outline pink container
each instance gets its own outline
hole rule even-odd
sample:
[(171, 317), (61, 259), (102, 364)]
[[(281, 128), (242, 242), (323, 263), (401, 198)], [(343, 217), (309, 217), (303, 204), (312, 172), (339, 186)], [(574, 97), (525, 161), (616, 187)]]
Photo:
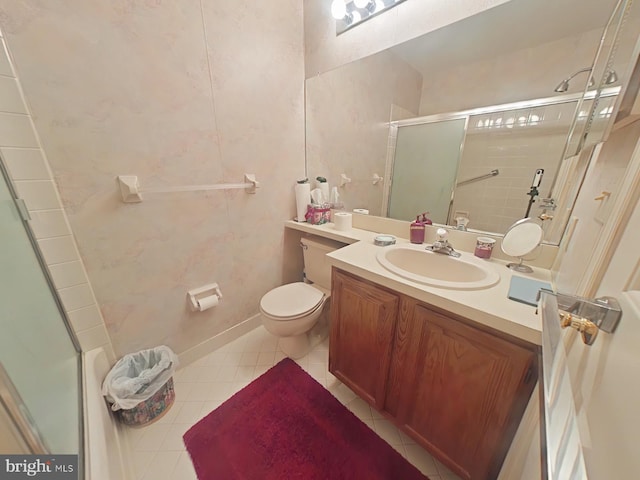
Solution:
[(495, 244), (495, 239), (487, 237), (477, 237), (477, 243), (475, 248), (474, 255), (479, 258), (488, 259), (491, 257), (493, 248)]
[(175, 395), (173, 379), (169, 378), (162, 388), (151, 397), (130, 409), (121, 409), (116, 412), (121, 422), (130, 426), (145, 426), (161, 418), (170, 408), (173, 404), (175, 399)]

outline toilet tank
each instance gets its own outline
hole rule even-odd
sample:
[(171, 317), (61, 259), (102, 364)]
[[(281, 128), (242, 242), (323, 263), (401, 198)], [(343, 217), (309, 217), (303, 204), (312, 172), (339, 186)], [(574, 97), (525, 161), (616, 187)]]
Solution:
[(320, 237), (304, 237), (300, 239), (303, 250), (305, 278), (308, 280), (327, 290), (331, 289), (331, 266), (325, 256), (328, 253), (337, 250), (346, 244)]

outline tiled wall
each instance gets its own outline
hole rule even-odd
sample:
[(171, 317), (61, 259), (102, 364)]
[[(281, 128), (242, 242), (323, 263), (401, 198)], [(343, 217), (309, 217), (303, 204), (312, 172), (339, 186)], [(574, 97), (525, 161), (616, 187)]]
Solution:
[[(517, 220), (524, 217), (530, 197), (528, 195), (536, 170), (544, 169), (543, 179), (538, 190), (542, 198), (549, 196), (572, 119), (575, 112), (576, 102), (508, 111), (485, 115), (471, 116), (459, 166), (458, 182), (484, 175), (495, 169), (499, 170), (499, 175), (470, 183), (456, 188), (452, 212), (455, 219), (455, 210), (469, 212), (469, 228), (493, 232), (503, 232)], [(537, 216), (539, 212), (536, 202), (532, 207), (530, 215)]]
[[(257, 315), (259, 298), (274, 286), (301, 278), (301, 250), (284, 235), (283, 221), (294, 217), (294, 181), (304, 174), (304, 76), (302, 4), (294, 0), (281, 0), (274, 9), (270, 2), (237, 1), (147, 2), (46, 2), (28, 0), (0, 5), (0, 25), (15, 61), (42, 145), (51, 166), (69, 221), (117, 355), (165, 344), (182, 354)], [(254, 173), (262, 186), (254, 196), (238, 190), (145, 195), (143, 204), (122, 204), (115, 180), (118, 175), (137, 174), (142, 188), (242, 182), (244, 173)], [(224, 297), (218, 306), (204, 312), (191, 312), (187, 304), (187, 290), (218, 281)], [(57, 262), (69, 262), (74, 251), (64, 236), (49, 241), (61, 256)], [(85, 303), (86, 289), (71, 285), (65, 293), (74, 306)]]
[(25, 202), (31, 218), (29, 222), (68, 318), (84, 352), (101, 346), (113, 357), (112, 347), (98, 306), (79, 254), (44, 153), (34, 128), (29, 110), (22, 96), (20, 84), (5, 46), (4, 40), (0, 35), (0, 152), (17, 193)]
[(422, 75), (390, 51), (385, 51), (306, 80), (306, 149), (307, 171), (312, 179), (319, 175), (327, 178), (331, 187), (339, 185), (341, 172), (353, 181), (338, 190), (346, 209), (361, 208), (369, 209), (371, 215), (381, 215), (384, 183), (373, 184), (372, 178), (374, 174), (384, 177), (388, 137), (388, 122), (392, 114), (392, 106), (397, 115), (410, 110), (415, 117), (418, 110), (422, 81)]

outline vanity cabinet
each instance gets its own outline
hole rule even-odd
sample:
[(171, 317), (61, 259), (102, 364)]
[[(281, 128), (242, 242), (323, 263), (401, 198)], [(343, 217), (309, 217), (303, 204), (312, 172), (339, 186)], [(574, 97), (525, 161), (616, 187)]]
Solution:
[(339, 379), (386, 416), (439, 460), (464, 479), (492, 479), (497, 477), (537, 379), (537, 347), (528, 343), (488, 329), (456, 315), (443, 311), (402, 294), (394, 292), (334, 268), (332, 279), (331, 331), (329, 369)]
[(396, 314), (399, 303), (399, 296), (369, 283), (362, 282), (350, 276), (338, 272), (334, 269), (332, 277), (332, 292), (331, 315), (332, 319), (338, 318), (346, 321), (332, 322), (330, 342), (329, 370), (361, 397), (378, 409), (382, 409), (384, 400), (393, 342)]

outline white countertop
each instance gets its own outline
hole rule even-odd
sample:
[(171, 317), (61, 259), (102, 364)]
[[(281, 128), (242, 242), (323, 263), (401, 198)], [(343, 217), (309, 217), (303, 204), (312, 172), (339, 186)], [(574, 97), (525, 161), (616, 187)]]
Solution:
[[(507, 262), (495, 259), (483, 260), (488, 268), (495, 270), (500, 276), (499, 282), (491, 288), (476, 290), (455, 290), (433, 287), (408, 280), (387, 270), (377, 261), (376, 254), (383, 248), (372, 244), (376, 233), (355, 228), (345, 232), (336, 230), (332, 223), (321, 225), (313, 225), (288, 221), (284, 226), (350, 244), (327, 255), (329, 262), (336, 267), (429, 304), (462, 316), (479, 323), (540, 346), (542, 324), (540, 316), (535, 313), (536, 307), (511, 300), (507, 297), (512, 275), (521, 276), (551, 283), (551, 276), (549, 270), (533, 267), (534, 272), (530, 274), (514, 272), (506, 267)], [(409, 243), (407, 239), (397, 238), (397, 244)]]

